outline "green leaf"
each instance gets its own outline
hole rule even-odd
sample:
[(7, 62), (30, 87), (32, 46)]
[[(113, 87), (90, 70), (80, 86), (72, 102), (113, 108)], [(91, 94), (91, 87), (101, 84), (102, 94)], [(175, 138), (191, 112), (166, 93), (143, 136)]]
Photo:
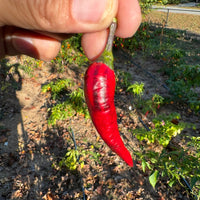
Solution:
[(147, 161), (146, 164), (149, 170), (150, 169), (151, 171), (152, 167), (151, 166)]
[(171, 179), (168, 184), (171, 188), (172, 187), (176, 181), (175, 179)]
[(191, 187), (192, 189), (194, 185), (195, 187), (196, 182), (198, 181), (198, 177), (197, 176), (193, 176), (195, 177), (192, 177), (191, 182)]
[(81, 169), (84, 167), (84, 162), (82, 162), (80, 163)]
[(144, 160), (142, 160), (142, 169), (144, 173), (145, 171), (146, 165), (146, 161)]
[(155, 158), (151, 158), (151, 162), (154, 164), (158, 162), (159, 161)]
[(158, 174), (159, 174), (158, 170), (155, 170), (151, 175), (150, 177), (149, 175), (149, 179), (150, 183), (151, 184), (154, 189), (155, 187), (155, 186), (158, 180)]

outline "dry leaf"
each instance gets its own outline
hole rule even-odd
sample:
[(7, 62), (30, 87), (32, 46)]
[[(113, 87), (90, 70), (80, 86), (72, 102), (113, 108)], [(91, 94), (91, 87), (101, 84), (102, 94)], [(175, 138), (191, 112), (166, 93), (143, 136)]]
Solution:
[(3, 136), (0, 136), (0, 143), (3, 143), (7, 141), (7, 137)]

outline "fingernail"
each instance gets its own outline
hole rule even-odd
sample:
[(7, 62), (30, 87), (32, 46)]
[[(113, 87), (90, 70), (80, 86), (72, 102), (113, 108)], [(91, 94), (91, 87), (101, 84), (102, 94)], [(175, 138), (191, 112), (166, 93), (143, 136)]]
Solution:
[(100, 21), (103, 15), (106, 8), (107, 0), (73, 0), (72, 7), (72, 15), (75, 20), (85, 23), (96, 23)]
[(19, 53), (27, 55), (33, 57), (37, 57), (37, 51), (34, 46), (32, 41), (31, 38), (25, 37), (15, 36), (15, 34), (12, 38), (12, 43), (14, 48), (18, 51), (19, 51)]

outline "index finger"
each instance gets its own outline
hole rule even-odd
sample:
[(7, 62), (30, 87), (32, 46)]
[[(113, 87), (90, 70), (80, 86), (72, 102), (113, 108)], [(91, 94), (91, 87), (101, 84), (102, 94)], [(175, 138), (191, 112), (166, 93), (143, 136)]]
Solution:
[(138, 28), (140, 24), (142, 19), (141, 15), (141, 11), (138, 0), (118, 0), (118, 13), (117, 11), (118, 26), (116, 32), (116, 36), (123, 38), (131, 37), (135, 33)]

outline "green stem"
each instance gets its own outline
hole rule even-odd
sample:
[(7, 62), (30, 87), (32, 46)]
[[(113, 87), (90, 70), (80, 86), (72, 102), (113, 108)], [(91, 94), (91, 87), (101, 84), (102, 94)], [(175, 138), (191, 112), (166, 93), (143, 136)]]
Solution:
[(114, 59), (112, 51), (113, 44), (115, 33), (117, 26), (117, 20), (118, 19), (114, 18), (111, 24), (109, 29), (109, 33), (107, 41), (107, 44), (105, 49), (97, 61), (100, 62), (102, 62), (106, 64), (110, 69), (114, 70), (114, 63), (113, 65)]

